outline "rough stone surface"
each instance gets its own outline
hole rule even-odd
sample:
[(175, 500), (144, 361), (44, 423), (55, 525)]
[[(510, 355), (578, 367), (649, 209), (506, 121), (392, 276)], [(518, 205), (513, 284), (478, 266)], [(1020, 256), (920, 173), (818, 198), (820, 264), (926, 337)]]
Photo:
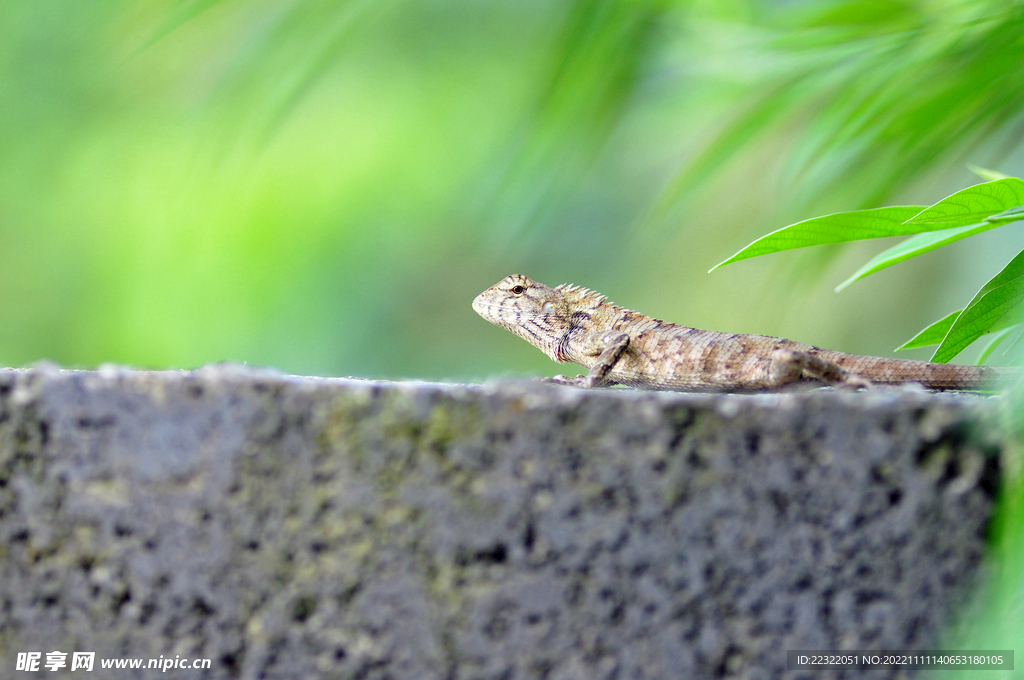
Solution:
[[(100, 658), (210, 657), (210, 670), (171, 670), (158, 677), (203, 678), (505, 679), (782, 678), (788, 649), (921, 649), (933, 644), (978, 575), (999, 469), (991, 399), (907, 391), (815, 392), (754, 396), (673, 395), (614, 390), (587, 392), (530, 382), (467, 386), (298, 378), (220, 365), (193, 372), (61, 371), (54, 368), (0, 372), (0, 677), (33, 677), (14, 672), (16, 652), (93, 651)], [(118, 670), (109, 676), (157, 678), (155, 671)]]

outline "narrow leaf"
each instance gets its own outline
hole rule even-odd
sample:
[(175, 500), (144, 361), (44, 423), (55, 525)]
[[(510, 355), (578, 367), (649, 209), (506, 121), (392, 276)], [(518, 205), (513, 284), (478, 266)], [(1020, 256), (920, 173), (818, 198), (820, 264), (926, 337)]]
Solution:
[(919, 234), (908, 239), (882, 252), (867, 263), (849, 278), (834, 289), (836, 293), (854, 282), (870, 274), (905, 260), (953, 242), (985, 231), (1001, 225), (988, 222)]
[(977, 358), (976, 365), (982, 366), (985, 361), (1000, 344), (1005, 339), (1015, 331), (1020, 329), (1020, 325), (1015, 325), (1002, 330), (996, 333)]
[[(990, 331), (995, 327), (1000, 328), (1005, 327), (1004, 317), (1017, 308), (1024, 299), (1024, 251), (1020, 251), (1000, 272), (981, 288), (974, 298), (957, 318), (932, 357), (933, 361), (945, 362), (950, 360), (980, 336)], [(1010, 318), (1016, 318), (1017, 314)]]
[(911, 224), (923, 225), (936, 224), (946, 227), (964, 226), (982, 221), (992, 215), (1024, 204), (1024, 180), (1014, 177), (1009, 177), (972, 186), (955, 193), (925, 209), (907, 222)]
[(993, 330), (995, 326), (1009, 314), (1013, 312), (1016, 319), (1021, 315), (1015, 311), (1024, 308), (1021, 304), (1024, 300), (1024, 277), (990, 290), (971, 308), (965, 309), (933, 355), (931, 360), (943, 363), (947, 362), (980, 337)]
[(963, 310), (956, 310), (945, 317), (931, 324), (901, 346), (896, 348), (896, 351), (916, 348), (939, 344), (946, 335), (958, 316), (960, 315)]
[(906, 220), (921, 212), (922, 206), (892, 206), (839, 213), (810, 219), (787, 226), (758, 239), (744, 248), (728, 259), (713, 267), (711, 271), (730, 263), (753, 257), (796, 248), (874, 238), (911, 234), (933, 230), (919, 225), (905, 225)]
[(1024, 251), (1021, 251), (995, 276), (986, 283), (976, 294), (974, 298), (965, 309), (965, 311), (977, 303), (987, 293), (1024, 275)]
[(992, 222), (1009, 222), (1024, 219), (1024, 205), (1020, 206), (1017, 206), (996, 214), (989, 216), (985, 221)]
[(968, 163), (967, 165), (968, 169), (986, 181), (991, 181), (1008, 178), (1009, 176), (1003, 173)]

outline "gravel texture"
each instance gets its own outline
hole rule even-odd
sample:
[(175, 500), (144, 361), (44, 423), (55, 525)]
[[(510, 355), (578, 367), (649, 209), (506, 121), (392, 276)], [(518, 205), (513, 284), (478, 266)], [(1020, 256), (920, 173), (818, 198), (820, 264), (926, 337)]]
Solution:
[[(908, 390), (818, 391), (758, 396), (682, 395), (621, 390), (584, 391), (526, 381), (473, 386), (302, 378), (220, 364), (193, 372), (62, 371), (52, 367), (0, 372), (0, 677), (64, 677), (56, 672), (14, 673), (17, 652), (96, 651), (96, 677), (141, 678), (545, 679), (902, 677), (888, 672), (785, 673), (786, 649), (919, 649), (932, 647), (978, 577), (999, 472), (994, 400)], [(99, 671), (100, 658), (211, 658), (209, 670)]]

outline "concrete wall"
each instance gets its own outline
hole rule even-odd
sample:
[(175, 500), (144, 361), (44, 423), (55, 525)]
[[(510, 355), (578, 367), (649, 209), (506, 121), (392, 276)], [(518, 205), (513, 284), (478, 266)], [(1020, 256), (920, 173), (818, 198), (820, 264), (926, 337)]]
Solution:
[[(945, 622), (977, 579), (999, 470), (990, 399), (909, 391), (815, 392), (757, 396), (670, 395), (627, 391), (584, 391), (532, 383), (463, 386), (296, 378), (222, 365), (194, 372), (60, 371), (53, 368), (0, 372), (0, 678), (35, 676), (14, 671), (17, 652), (96, 651), (96, 677), (446, 679), (781, 678), (788, 649), (919, 649), (935, 645)], [(210, 670), (99, 671), (100, 658), (210, 658)]]

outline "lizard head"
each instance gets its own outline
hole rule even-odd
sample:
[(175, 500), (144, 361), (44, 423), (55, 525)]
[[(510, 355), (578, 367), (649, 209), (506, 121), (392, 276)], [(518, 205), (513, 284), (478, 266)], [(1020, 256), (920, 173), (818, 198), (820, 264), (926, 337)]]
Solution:
[(549, 287), (520, 274), (514, 274), (505, 278), (476, 297), (472, 304), (474, 310), (486, 320), (521, 337), (540, 349), (553, 359), (559, 360), (556, 356), (558, 340), (566, 331), (568, 317), (561, 293), (558, 289)]

